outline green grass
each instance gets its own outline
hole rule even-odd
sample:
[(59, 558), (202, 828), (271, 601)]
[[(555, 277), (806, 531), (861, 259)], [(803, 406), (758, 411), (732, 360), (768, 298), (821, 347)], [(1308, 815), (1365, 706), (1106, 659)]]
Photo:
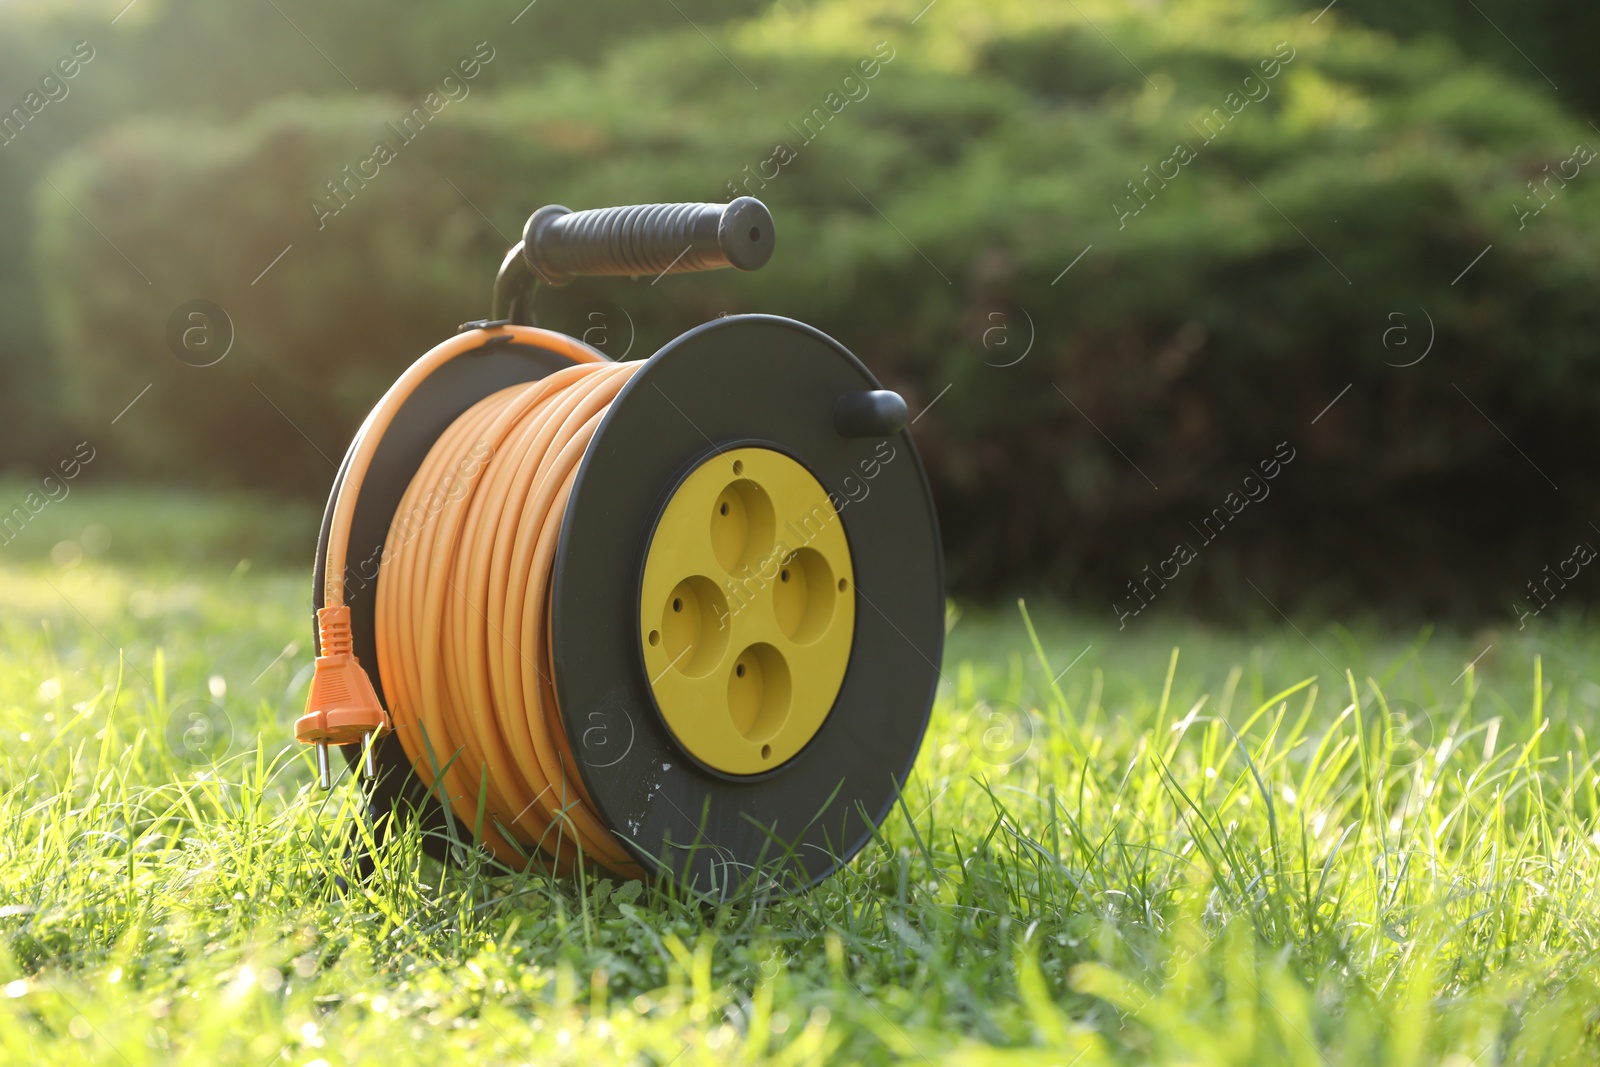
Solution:
[(876, 844), (809, 896), (766, 904), (704, 906), (660, 886), (490, 875), (477, 861), (444, 872), (404, 833), (383, 851), (372, 883), (344, 894), (332, 882), (353, 809), (348, 783), (322, 795), (287, 729), (304, 695), (310, 567), (240, 563), (230, 536), (302, 520), (189, 502), (192, 529), (211, 529), (194, 562), (162, 561), (162, 513), (148, 500), (82, 491), (0, 553), (0, 935), (0, 1062), (65, 1064), (674, 1063), (790, 1062), (1452, 1064), (1594, 1062), (1599, 1051), (1596, 769), (1586, 736), (1600, 718), (1600, 639), (1576, 622), (1455, 634), (1309, 621), (1231, 634), (1157, 616), (1125, 630), (1036, 605), (1038, 651), (1017, 609), (954, 612), (943, 686), (913, 782)]

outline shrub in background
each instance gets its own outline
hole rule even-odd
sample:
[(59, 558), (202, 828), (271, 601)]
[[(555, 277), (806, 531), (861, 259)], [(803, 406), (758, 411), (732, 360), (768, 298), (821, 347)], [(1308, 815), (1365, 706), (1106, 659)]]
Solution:
[[(400, 368), (463, 320), (484, 314), (494, 265), (532, 207), (729, 197), (728, 181), (749, 181), (779, 220), (778, 254), (759, 275), (579, 283), (540, 297), (544, 323), (645, 355), (680, 330), (724, 311), (794, 314), (840, 337), (911, 401), (934, 482), (960, 587), (982, 593), (1027, 580), (1110, 603), (1187, 542), (1205, 562), (1146, 589), (1171, 602), (1262, 603), (1252, 589), (1321, 588), (1333, 598), (1410, 595), (1422, 609), (1502, 606), (1582, 531), (1594, 429), (1600, 168), (1570, 161), (1600, 136), (1539, 95), (1432, 43), (1402, 45), (1328, 15), (1316, 22), (1261, 2), (1208, 0), (1141, 12), (1105, 3), (1058, 10), (1006, 1), (939, 5), (913, 25), (888, 3), (780, 5), (718, 33), (716, 50), (690, 29), (618, 46), (592, 68), (565, 67), (452, 104), (320, 228), (310, 204), (430, 87), (383, 99), (342, 94), (278, 99), (236, 122), (130, 120), (65, 158), (51, 178), (151, 279), (148, 286), (64, 205), (39, 193), (38, 258), (55, 348), (84, 419), (107, 418), (153, 381), (115, 440), (116, 462), (162, 476), (320, 492), (359, 417)], [(213, 368), (186, 367), (166, 349), (164, 323), (173, 306), (201, 295), (227, 307), (239, 332), (235, 354)], [(1284, 441), (1297, 456), (1270, 490), (1207, 540), (1203, 524)], [(873, 79), (844, 82), (864, 57), (893, 53)]]

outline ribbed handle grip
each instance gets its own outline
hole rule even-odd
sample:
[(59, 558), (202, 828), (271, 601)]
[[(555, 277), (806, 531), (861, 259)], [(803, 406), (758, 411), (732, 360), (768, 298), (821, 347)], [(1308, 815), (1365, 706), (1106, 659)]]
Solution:
[(707, 203), (637, 205), (572, 212), (561, 206), (542, 207), (528, 221), (524, 232), (523, 253), (538, 278), (557, 286), (578, 275), (656, 275), (716, 269), (729, 266), (748, 271), (759, 269), (772, 255), (775, 239), (772, 215), (759, 200), (743, 196), (727, 204)]

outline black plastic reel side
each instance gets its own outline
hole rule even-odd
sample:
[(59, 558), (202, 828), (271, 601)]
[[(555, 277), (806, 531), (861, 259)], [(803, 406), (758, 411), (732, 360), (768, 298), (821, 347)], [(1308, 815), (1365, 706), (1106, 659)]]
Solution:
[[(481, 348), (458, 355), (432, 372), (400, 407), (377, 447), (359, 492), (347, 554), (345, 598), (351, 613), (353, 651), (371, 679), (380, 700), (387, 707), (378, 666), (374, 617), (378, 568), (399, 503), (428, 452), (449, 425), (476, 402), (506, 387), (537, 380), (574, 364), (553, 350), (490, 336)], [(421, 822), (426, 852), (437, 859), (448, 860), (448, 821), (442, 805), (415, 774), (398, 738), (390, 733), (379, 739), (374, 750), (377, 780), (367, 783), (369, 814), (378, 828), (385, 826), (389, 812), (410, 809)], [(314, 574), (314, 607), (324, 607), (327, 547), (334, 506), (344, 482), (350, 459), (348, 450), (334, 481), (320, 528)], [(340, 746), (354, 774), (361, 756), (360, 745)], [(316, 626), (313, 621), (313, 647), (320, 655)]]
[[(888, 814), (920, 748), (937, 685), (944, 633), (942, 554), (931, 492), (907, 430), (881, 437), (843, 438), (833, 422), (840, 397), (880, 388), (870, 372), (840, 344), (802, 323), (769, 315), (723, 318), (686, 333), (660, 350), (616, 397), (580, 467), (558, 544), (552, 595), (552, 662), (561, 712), (582, 780), (599, 813), (647, 869), (714, 897), (813, 886), (860, 850)], [(637, 623), (643, 566), (651, 534), (672, 490), (688, 471), (716, 452), (747, 445), (770, 446), (798, 460), (833, 494), (854, 561), (857, 628), (842, 689), (822, 728), (801, 753), (770, 773), (745, 778), (718, 774), (691, 760), (670, 735), (649, 691)]]

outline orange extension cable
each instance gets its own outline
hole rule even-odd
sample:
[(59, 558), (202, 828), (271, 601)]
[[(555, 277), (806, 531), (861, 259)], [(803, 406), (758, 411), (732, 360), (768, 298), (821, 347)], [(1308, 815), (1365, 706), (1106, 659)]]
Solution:
[[(526, 327), (501, 327), (458, 336), (430, 351), (398, 380), (359, 431), (331, 524), (322, 612), (323, 655), (310, 699), (296, 732), (302, 742), (350, 743), (352, 718), (374, 734), (393, 728), (421, 781), (448, 799), (458, 825), (472, 828), (481, 825), (480, 840), (503, 862), (521, 867), (542, 850), (561, 869), (571, 868), (579, 853), (621, 876), (638, 877), (642, 871), (595, 812), (576, 773), (551, 679), (549, 609), (551, 574), (560, 527), (577, 468), (610, 403), (641, 364), (615, 364), (570, 337)], [(417, 384), (445, 361), (482, 345), (485, 333), (510, 332), (517, 341), (557, 350), (578, 363), (540, 380), (500, 390), (463, 413), (436, 441), (408, 487), (391, 525), (379, 571), (375, 619), (379, 670), (389, 707), (387, 722), (372, 693), (369, 709), (357, 710), (365, 698), (346, 691), (370, 682), (350, 654), (342, 583), (355, 500), (381, 433)], [(347, 723), (342, 733), (327, 724)]]

